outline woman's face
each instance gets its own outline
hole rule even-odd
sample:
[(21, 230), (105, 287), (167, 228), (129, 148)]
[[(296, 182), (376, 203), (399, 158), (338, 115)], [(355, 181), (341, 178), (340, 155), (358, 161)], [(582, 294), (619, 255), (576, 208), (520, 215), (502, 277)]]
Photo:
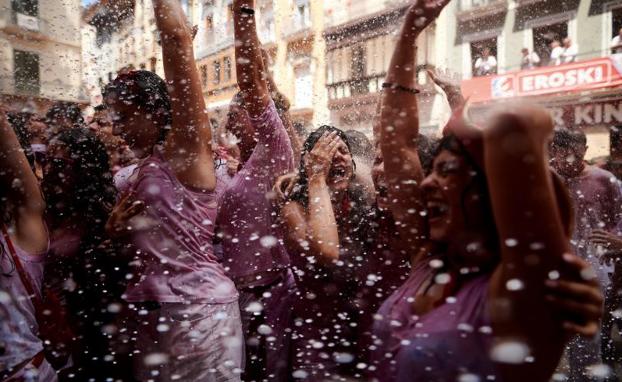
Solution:
[(68, 148), (64, 143), (57, 140), (53, 140), (48, 147), (45, 163), (43, 167), (43, 175), (42, 188), (47, 199), (57, 201), (64, 198), (62, 196), (70, 197), (71, 191), (75, 185), (79, 174), (75, 174), (74, 167), (75, 160), (71, 158), (70, 152)]
[[(423, 180), (422, 187), (427, 214), (429, 229), (429, 238), (434, 241), (441, 242), (447, 242), (464, 236), (465, 232), (473, 228), (473, 223), (482, 221), (482, 205), (480, 198), (482, 191), (474, 187), (473, 178), (475, 174), (474, 169), (466, 162), (464, 158), (447, 150), (442, 150), (434, 159), (431, 173)], [(469, 216), (469, 222), (465, 221), (465, 216)]]
[(385, 176), (384, 167), (384, 160), (383, 156), (382, 151), (378, 145), (375, 151), (375, 157), (372, 168), (372, 178), (376, 194), (376, 204), (379, 209), (383, 211), (388, 211), (390, 206), (390, 201), (388, 193), (388, 187)]
[(343, 140), (339, 139), (339, 142), (337, 146), (337, 150), (333, 156), (327, 179), (327, 183), (332, 192), (337, 192), (346, 191), (349, 187), (351, 181), (354, 175), (354, 170), (352, 156), (347, 146)]
[(114, 97), (107, 97), (106, 102), (112, 124), (112, 131), (114, 135), (121, 136), (132, 150), (136, 153), (138, 157), (143, 157), (150, 154), (153, 147), (157, 144), (160, 134), (160, 129), (154, 122), (155, 116), (146, 112), (132, 103), (122, 101)]
[(239, 140), (237, 144), (240, 150), (242, 159), (245, 161), (250, 157), (258, 141), (254, 134), (255, 132), (250, 121), (248, 114), (237, 102), (231, 102), (227, 118), (226, 126), (226, 130), (231, 132)]

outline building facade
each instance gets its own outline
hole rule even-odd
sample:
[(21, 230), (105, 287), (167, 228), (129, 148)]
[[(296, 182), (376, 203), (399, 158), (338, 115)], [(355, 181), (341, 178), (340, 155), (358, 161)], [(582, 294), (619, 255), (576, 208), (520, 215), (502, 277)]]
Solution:
[(81, 15), (80, 0), (0, 0), (0, 102), (6, 105), (13, 111), (28, 110), (43, 114), (52, 102), (59, 100), (78, 102), (86, 102), (86, 96), (82, 88), (81, 63), (81, 41), (75, 37), (80, 35), (81, 23)]
[[(622, 94), (619, 84), (613, 80), (612, 74), (622, 70), (620, 55), (612, 55), (611, 42), (622, 26), (622, 0), (462, 0), (450, 3), (448, 13), (452, 18), (442, 42), (452, 54), (447, 56), (448, 67), (464, 77), (463, 89), (473, 100), (473, 112), (480, 117), (486, 115), (485, 111), (501, 99), (527, 99), (550, 108), (558, 126), (584, 129), (588, 137), (588, 158), (608, 155), (613, 147), (620, 145), (617, 132), (622, 125)], [(488, 48), (497, 61), (497, 68), (490, 76), (476, 77), (475, 65), (484, 48)], [(565, 64), (560, 65), (551, 57), (553, 40), (562, 42), (567, 38), (576, 55)], [(541, 62), (530, 69), (522, 65), (522, 49), (538, 54)], [(599, 66), (609, 73), (609, 78), (598, 78)], [(557, 80), (571, 78), (570, 82)]]

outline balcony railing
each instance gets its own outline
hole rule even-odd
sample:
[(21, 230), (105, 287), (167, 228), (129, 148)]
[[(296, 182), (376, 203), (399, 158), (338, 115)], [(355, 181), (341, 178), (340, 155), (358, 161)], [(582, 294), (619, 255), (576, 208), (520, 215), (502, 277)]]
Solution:
[(329, 101), (338, 100), (377, 92), (381, 89), (385, 74), (379, 74), (371, 76), (356, 79), (351, 79), (330, 84), (327, 85), (329, 96)]

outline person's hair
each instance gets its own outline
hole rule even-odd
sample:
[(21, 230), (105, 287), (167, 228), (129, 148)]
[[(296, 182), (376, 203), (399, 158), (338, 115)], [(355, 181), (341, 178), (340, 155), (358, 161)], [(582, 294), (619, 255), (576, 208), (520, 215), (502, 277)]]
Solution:
[(98, 112), (105, 111), (107, 108), (105, 104), (101, 104), (94, 107), (94, 112)]
[(73, 126), (71, 127), (80, 126), (84, 121), (81, 110), (78, 104), (71, 102), (62, 101), (58, 101), (52, 105), (46, 114), (46, 124), (53, 126), (57, 126), (60, 120), (64, 119), (68, 119)]
[(152, 72), (144, 70), (137, 70), (119, 74), (113, 81), (104, 88), (103, 95), (104, 99), (111, 98), (140, 107), (142, 112), (153, 115), (152, 120), (160, 127), (158, 143), (162, 143), (165, 140), (169, 127), (172, 123), (172, 111), (170, 98), (165, 81), (156, 74)]
[[(59, 142), (66, 146), (67, 150), (73, 161), (73, 172), (77, 175), (73, 187), (69, 189), (63, 185), (57, 185), (63, 190), (62, 195), (52, 194), (46, 194), (47, 209), (46, 214), (52, 223), (56, 222), (59, 218), (73, 214), (79, 216), (91, 236), (96, 240), (103, 235), (105, 224), (115, 202), (116, 194), (109, 165), (109, 158), (104, 145), (93, 132), (85, 128), (77, 128), (69, 130), (65, 130), (56, 135), (51, 143)], [(71, 203), (64, 204), (64, 210), (59, 209), (59, 200), (70, 200)], [(52, 187), (45, 187), (46, 190), (55, 189)]]
[(35, 156), (31, 147), (31, 142), (32, 136), (29, 130), (29, 123), (34, 114), (27, 112), (22, 112), (18, 113), (8, 113), (7, 118), (9, 123), (12, 127), (17, 137), (21, 147), (26, 157), (33, 172), (35, 171)]
[(350, 142), (352, 151), (351, 152), (354, 157), (359, 157), (369, 161), (373, 160), (373, 152), (374, 154), (373, 146), (371, 142), (364, 133), (356, 130), (351, 129), (351, 130), (344, 131)]
[(432, 164), (434, 159), (437, 154), (437, 149), (441, 141), (438, 139), (421, 134), (419, 134), (417, 142), (419, 157), (421, 164), (425, 174), (428, 174), (432, 168)]
[[(297, 201), (306, 206), (308, 203), (308, 174), (306, 173), (305, 160), (306, 155), (312, 150), (323, 135), (328, 132), (329, 133), (336, 132), (337, 136), (341, 138), (347, 147), (349, 152), (352, 153), (351, 144), (349, 139), (345, 132), (333, 126), (323, 125), (311, 133), (309, 135), (303, 144), (300, 161), (298, 175), (298, 181), (289, 199)], [(356, 165), (353, 158), (353, 166), (356, 167)]]
[(575, 129), (571, 130), (566, 128), (555, 128), (554, 135), (551, 144), (552, 147), (559, 148), (569, 148), (573, 149), (580, 148), (585, 148), (587, 145), (587, 139), (585, 133), (580, 129)]
[(485, 174), (483, 170), (456, 136), (450, 134), (442, 138), (438, 143), (432, 156), (432, 161), (443, 151), (447, 151), (464, 159), (468, 165), (472, 168), (472, 176), (471, 181), (463, 191), (461, 199), (461, 203), (462, 211), (466, 225), (471, 226), (476, 223), (467, 213), (466, 207), (467, 201), (467, 196), (470, 191), (475, 190), (479, 193), (478, 198), (482, 203), (481, 211), (484, 217), (484, 228), (488, 231), (486, 236), (489, 240), (487, 243), (491, 250), (497, 250), (499, 247), (499, 238), (495, 226), (492, 206)]

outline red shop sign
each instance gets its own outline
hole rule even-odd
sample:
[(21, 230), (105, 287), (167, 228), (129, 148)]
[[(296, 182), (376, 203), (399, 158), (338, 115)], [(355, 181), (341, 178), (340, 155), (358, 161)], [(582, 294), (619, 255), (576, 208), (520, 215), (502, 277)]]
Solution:
[(507, 98), (531, 96), (558, 93), (570, 93), (622, 85), (622, 54), (614, 58), (602, 58), (575, 63), (515, 72), (499, 75), (473, 78), (462, 82), (462, 93), (474, 103), (498, 100)]

